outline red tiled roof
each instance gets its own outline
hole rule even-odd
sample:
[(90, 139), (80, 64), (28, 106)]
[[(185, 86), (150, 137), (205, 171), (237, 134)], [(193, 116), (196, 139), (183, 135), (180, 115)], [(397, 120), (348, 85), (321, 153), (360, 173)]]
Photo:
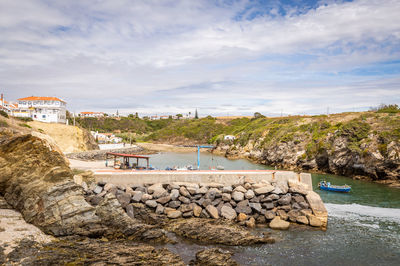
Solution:
[(102, 112), (79, 112), (82, 114), (105, 114)]
[(145, 156), (130, 154), (115, 153), (113, 152), (108, 152), (105, 154), (110, 155), (111, 155), (123, 157), (141, 158), (146, 159), (150, 158), (149, 156)]
[(29, 96), (31, 97), (27, 97), (18, 99), (20, 101), (33, 101), (37, 100), (50, 101), (56, 101), (65, 102), (65, 101), (60, 99), (56, 97), (45, 97)]

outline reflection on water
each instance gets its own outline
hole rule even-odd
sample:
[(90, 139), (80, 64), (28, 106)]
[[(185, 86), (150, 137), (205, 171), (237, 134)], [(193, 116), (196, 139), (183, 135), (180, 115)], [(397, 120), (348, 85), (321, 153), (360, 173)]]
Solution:
[[(281, 240), (271, 245), (260, 245), (248, 247), (228, 247), (235, 252), (235, 260), (244, 265), (400, 265), (400, 190), (374, 183), (351, 179), (346, 177), (331, 175), (312, 174), (314, 191), (320, 194), (326, 205), (329, 215), (327, 232), (323, 232), (306, 226), (291, 226), (290, 231), (271, 231)], [(265, 169), (272, 169), (271, 167), (255, 164), (245, 160), (229, 160), (221, 156), (213, 156), (208, 153), (201, 153), (201, 170), (222, 165), (228, 170)], [(197, 165), (197, 153), (163, 153), (150, 156), (152, 165), (162, 169), (168, 166), (184, 166), (188, 164)], [(334, 184), (340, 185), (347, 184), (352, 186), (352, 192), (345, 194), (325, 191), (321, 191), (316, 187), (320, 180), (326, 180)], [(186, 253), (194, 256), (195, 252), (204, 247), (194, 244), (181, 243), (169, 248), (187, 258)], [(260, 229), (269, 231), (269, 229)]]

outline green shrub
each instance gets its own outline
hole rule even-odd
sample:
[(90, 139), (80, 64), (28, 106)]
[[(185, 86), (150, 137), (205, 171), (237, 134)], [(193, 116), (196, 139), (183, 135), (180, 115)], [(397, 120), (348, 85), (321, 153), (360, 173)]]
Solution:
[(16, 119), (24, 122), (30, 122), (34, 120), (30, 117), (15, 117)]
[(385, 105), (387, 104), (383, 104), (378, 107), (376, 112), (379, 113), (399, 113), (400, 111), (400, 109), (398, 105), (397, 104), (393, 104)]
[(31, 126), (29, 126), (29, 125), (24, 123), (20, 123), (19, 126), (29, 128), (31, 128)]
[(2, 110), (0, 110), (0, 115), (4, 117), (9, 118), (9, 115), (7, 114), (8, 113)]
[(8, 123), (5, 121), (0, 120), (0, 127), (8, 127)]

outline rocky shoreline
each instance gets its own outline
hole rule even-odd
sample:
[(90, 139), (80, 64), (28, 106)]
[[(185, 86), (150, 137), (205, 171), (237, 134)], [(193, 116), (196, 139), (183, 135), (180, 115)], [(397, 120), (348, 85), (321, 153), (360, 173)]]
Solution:
[(387, 156), (385, 157), (380, 154), (374, 142), (364, 149), (369, 151), (362, 155), (350, 149), (348, 138), (330, 136), (327, 141), (331, 146), (331, 151), (321, 150), (314, 156), (309, 159), (306, 155), (307, 148), (301, 140), (278, 143), (274, 146), (266, 147), (262, 146), (263, 138), (256, 141), (251, 140), (243, 145), (230, 142), (220, 143), (213, 152), (231, 159), (236, 159), (241, 158), (250, 160), (256, 163), (277, 167), (281, 169), (299, 171), (306, 171), (316, 173), (341, 175), (355, 179), (372, 181), (394, 187), (400, 188), (400, 147), (398, 143), (392, 142), (387, 146)]
[[(208, 184), (156, 184), (140, 186), (120, 187), (109, 184), (90, 182), (94, 179), (89, 172), (75, 178), (64, 155), (54, 146), (44, 139), (30, 134), (18, 134), (5, 130), (0, 130), (0, 194), (14, 211), (18, 211), (24, 220), (49, 235), (55, 237), (54, 241), (41, 243), (27, 236), (5, 253), (5, 249), (0, 249), (0, 262), (6, 264), (42, 265), (65, 264), (131, 264), (182, 265), (190, 263), (182, 260), (180, 256), (164, 248), (166, 244), (188, 241), (205, 245), (216, 244), (221, 248), (202, 248), (191, 260), (190, 265), (238, 265), (232, 259), (232, 254), (223, 247), (273, 243), (275, 239), (272, 232), (251, 229), (257, 225), (267, 229), (267, 223), (263, 224), (264, 219), (274, 228), (274, 221), (285, 223), (282, 229), (286, 228), (284, 213), (288, 214), (287, 221), (313, 224), (311, 215), (314, 215), (312, 191), (305, 191), (301, 184), (257, 184), (245, 179), (237, 185), (230, 187)], [(269, 211), (273, 211), (276, 217), (269, 222), (266, 216)], [(294, 219), (288, 208), (302, 218)], [(236, 218), (226, 219), (233, 216), (246, 218), (240, 221)], [(283, 224), (277, 222), (276, 229)], [(74, 180), (82, 180), (78, 185)]]

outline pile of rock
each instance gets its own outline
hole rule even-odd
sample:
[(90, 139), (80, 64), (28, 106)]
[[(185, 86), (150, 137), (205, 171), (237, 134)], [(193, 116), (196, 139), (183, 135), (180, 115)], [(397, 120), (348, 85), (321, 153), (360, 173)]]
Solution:
[(315, 192), (309, 190), (306, 185), (295, 181), (270, 183), (266, 181), (258, 184), (249, 178), (242, 178), (240, 183), (230, 186), (226, 186), (217, 183), (205, 184), (175, 182), (168, 184), (162, 184), (134, 185), (125, 187), (101, 182), (92, 185), (87, 191), (87, 201), (93, 205), (97, 205), (108, 192), (114, 194), (129, 216), (134, 218), (134, 206), (141, 204), (160, 215), (164, 215), (171, 219), (196, 217), (217, 219), (221, 218), (236, 221), (240, 224), (251, 228), (259, 224), (269, 223), (271, 228), (282, 229), (288, 229), (290, 222), (320, 227), (324, 227), (323, 222), (313, 213), (308, 195)]

